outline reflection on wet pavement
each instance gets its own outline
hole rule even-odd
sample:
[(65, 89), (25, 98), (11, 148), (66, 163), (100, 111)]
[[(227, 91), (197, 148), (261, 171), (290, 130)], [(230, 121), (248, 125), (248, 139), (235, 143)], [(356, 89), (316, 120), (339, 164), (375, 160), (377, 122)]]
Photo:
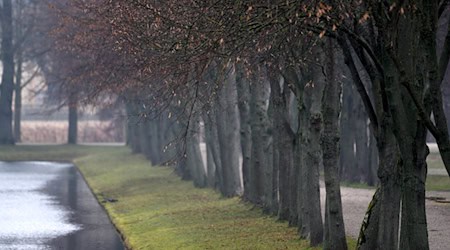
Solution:
[(40, 162), (18, 162), (10, 163), (0, 162), (0, 249), (31, 249), (35, 250), (46, 249), (123, 249), (122, 243), (103, 210), (98, 204), (80, 175), (71, 164)]

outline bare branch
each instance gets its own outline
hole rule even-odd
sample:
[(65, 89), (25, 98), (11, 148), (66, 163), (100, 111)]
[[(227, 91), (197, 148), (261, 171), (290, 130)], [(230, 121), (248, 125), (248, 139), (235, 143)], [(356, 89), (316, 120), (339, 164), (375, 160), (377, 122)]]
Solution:
[(375, 53), (372, 49), (370, 45), (365, 39), (360, 36), (356, 34), (352, 31), (346, 28), (342, 28), (342, 32), (343, 31), (350, 36), (350, 38), (354, 39), (359, 45), (361, 45), (370, 57), (370, 58), (374, 63), (377, 69), (383, 77), (384, 75), (384, 69), (381, 63)]
[(450, 2), (450, 0), (441, 0), (439, 6), (438, 14), (438, 18), (440, 18), (445, 11), (448, 6), (449, 6)]
[(38, 66), (35, 71), (33, 73), (20, 87), (20, 88), (24, 88), (25, 87), (32, 82), (35, 77), (40, 74), (40, 70)]
[(441, 83), (445, 75), (446, 71), (448, 67), (450, 55), (450, 20), (448, 23), (447, 34), (445, 39), (444, 46), (442, 53), (440, 56), (439, 63), (439, 79)]
[(350, 52), (350, 47), (345, 39), (346, 38), (339, 38), (338, 41), (342, 49), (345, 58), (345, 62), (348, 66), (351, 72), (354, 83), (360, 95), (364, 105), (369, 118), (373, 127), (374, 134), (377, 136), (378, 132), (378, 126), (379, 122), (374, 108), (371, 102), (370, 98), (360, 77), (353, 57)]

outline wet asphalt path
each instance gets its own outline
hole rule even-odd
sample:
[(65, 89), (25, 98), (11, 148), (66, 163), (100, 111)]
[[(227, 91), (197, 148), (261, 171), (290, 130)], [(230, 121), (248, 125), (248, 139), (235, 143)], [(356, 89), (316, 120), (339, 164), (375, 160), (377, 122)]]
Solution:
[(73, 165), (62, 163), (30, 162), (18, 162), (10, 163), (0, 162), (0, 249), (11, 250), (15, 249), (34, 250), (46, 249), (83, 250), (124, 250), (123, 244), (103, 209), (97, 202), (81, 176)]

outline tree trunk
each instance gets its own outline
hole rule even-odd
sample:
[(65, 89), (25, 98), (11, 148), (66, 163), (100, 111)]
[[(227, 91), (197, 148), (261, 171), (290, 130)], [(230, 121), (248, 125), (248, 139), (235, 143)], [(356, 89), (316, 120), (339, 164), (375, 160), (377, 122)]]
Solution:
[(78, 110), (77, 106), (78, 106), (76, 94), (73, 94), (69, 96), (69, 105), (68, 110), (69, 108), (68, 121), (68, 144), (77, 144), (78, 124)]
[[(340, 175), (342, 180), (354, 183), (359, 183), (368, 180), (369, 176), (374, 176), (372, 170), (371, 165), (367, 163), (371, 153), (371, 147), (369, 141), (369, 135), (368, 118), (364, 108), (364, 106), (356, 90), (351, 82), (343, 79), (343, 93), (341, 121), (340, 158)], [(348, 71), (345, 69), (341, 69), (345, 74), (349, 75)], [(375, 182), (375, 180), (370, 180), (371, 184)]]
[(219, 139), (218, 130), (217, 125), (216, 112), (219, 112), (217, 107), (216, 106), (210, 114), (211, 132), (210, 144), (211, 150), (211, 151), (216, 168), (215, 175), (216, 181), (216, 187), (220, 190), (225, 190), (224, 183), (222, 165), (221, 157), (221, 153)]
[(207, 160), (206, 164), (207, 174), (207, 178), (208, 186), (215, 189), (219, 187), (219, 183), (217, 182), (216, 175), (216, 167), (213, 154), (213, 150), (214, 144), (219, 142), (214, 141), (213, 132), (213, 126), (215, 126), (210, 120), (208, 115), (205, 115), (204, 119), (205, 129), (205, 140), (206, 148)]
[[(293, 93), (286, 82), (284, 81), (283, 95), (286, 105), (286, 129), (290, 136), (285, 143), (289, 143), (287, 150), (291, 153), (290, 159), (289, 180), (289, 221), (289, 226), (298, 226), (298, 199), (298, 182), (299, 168), (295, 164), (296, 161), (295, 158), (296, 151), (295, 146), (297, 134), (294, 131), (298, 130), (298, 125), (292, 122), (292, 121), (297, 114), (295, 110), (293, 115), (292, 110), (293, 103), (296, 103), (293, 98)], [(298, 119), (297, 117), (294, 119)]]
[[(393, 130), (398, 142), (401, 154), (402, 162), (402, 193), (401, 216), (400, 249), (429, 249), (425, 208), (425, 187), (426, 165), (425, 160), (428, 153), (426, 145), (426, 134), (423, 121), (417, 119), (419, 115), (416, 109), (404, 108), (414, 106), (413, 95), (425, 96), (423, 89), (425, 88), (423, 79), (417, 71), (421, 66), (416, 64), (421, 55), (417, 56), (418, 30), (420, 19), (412, 13), (408, 13), (401, 18), (397, 27), (396, 33), (401, 34), (396, 40), (401, 46), (396, 49), (396, 54), (387, 52), (385, 53), (391, 57), (385, 57), (384, 63), (386, 74), (386, 84), (390, 109), (393, 120)], [(409, 85), (413, 87), (413, 94), (407, 92), (407, 88), (401, 87)], [(403, 125), (408, 123), (408, 127)], [(436, 120), (439, 120), (436, 115)]]
[(206, 173), (201, 154), (199, 142), (199, 120), (197, 114), (191, 114), (186, 142), (186, 166), (189, 172), (196, 187), (202, 188), (207, 186), (207, 180)]
[(400, 155), (397, 142), (392, 130), (392, 121), (385, 95), (384, 79), (377, 72), (374, 66), (364, 61), (364, 56), (355, 49), (355, 53), (361, 61), (370, 78), (372, 84), (374, 105), (372, 106), (371, 100), (364, 88), (364, 84), (361, 78), (358, 68), (358, 63), (351, 53), (351, 48), (345, 38), (338, 40), (344, 54), (345, 62), (348, 66), (355, 86), (360, 95), (368, 115), (371, 120), (370, 124), (377, 141), (377, 147), (379, 158), (378, 176), (380, 180), (379, 194), (375, 195), (367, 211), (365, 221), (362, 226), (360, 236), (358, 240), (358, 248), (363, 249), (398, 249), (398, 243), (400, 200), (400, 175), (399, 173)]
[(0, 90), (0, 144), (14, 144), (13, 130), (12, 125), (12, 103), (14, 87), (14, 60), (13, 37), (12, 2), (11, 0), (3, 0), (1, 27), (2, 33), (1, 31), (2, 40), (1, 44), (3, 71)]
[(317, 67), (311, 67), (303, 71), (302, 80), (301, 80), (294, 68), (287, 68), (284, 77), (288, 84), (295, 86), (297, 101), (299, 126), (295, 141), (295, 152), (296, 152), (294, 172), (297, 176), (297, 200), (296, 198), (298, 218), (297, 224), (299, 229), (300, 236), (305, 239), (309, 238), (312, 246), (320, 244), (323, 240), (323, 225), (320, 204), (319, 169), (321, 162), (321, 154), (319, 141), (322, 130), (322, 123), (320, 117), (320, 111), (323, 89), (323, 80), (316, 78), (321, 75), (321, 70)]
[(148, 135), (148, 141), (147, 141), (149, 149), (148, 150), (147, 158), (151, 161), (152, 165), (156, 166), (157, 165), (161, 163), (161, 156), (163, 148), (161, 146), (162, 142), (162, 138), (165, 132), (164, 130), (160, 129), (161, 118), (157, 117), (152, 119), (145, 122)]
[(236, 85), (236, 76), (234, 66), (226, 67), (226, 72), (230, 72), (226, 76), (222, 86), (220, 88), (218, 97), (219, 111), (216, 112), (217, 120), (216, 127), (217, 125), (218, 136), (220, 147), (220, 157), (222, 165), (222, 171), (223, 185), (221, 191), (224, 196), (229, 197), (240, 195), (242, 191), (239, 160), (241, 147), (239, 133), (240, 129), (239, 118), (239, 111), (237, 105), (238, 101)]
[(238, 103), (240, 118), (240, 132), (242, 155), (242, 168), (243, 182), (244, 192), (243, 194), (244, 200), (249, 200), (250, 196), (249, 195), (250, 186), (249, 185), (251, 161), (251, 148), (252, 150), (251, 140), (252, 136), (251, 136), (250, 113), (250, 85), (247, 78), (242, 64), (238, 63), (236, 66), (236, 79), (238, 99)]
[(251, 94), (250, 111), (250, 121), (252, 134), (251, 137), (252, 142), (251, 143), (252, 147), (251, 152), (251, 167), (249, 173), (249, 199), (253, 204), (262, 205), (266, 202), (264, 194), (265, 177), (269, 168), (268, 155), (267, 151), (269, 142), (268, 125), (269, 123), (267, 113), (267, 101), (269, 97), (269, 85), (264, 75), (263, 76), (256, 77), (255, 82), (250, 86)]
[(320, 139), (323, 131), (323, 121), (321, 113), (324, 87), (324, 81), (322, 71), (319, 67), (311, 66), (312, 82), (305, 85), (303, 100), (305, 104), (305, 117), (303, 122), (304, 126), (303, 131), (303, 143), (304, 147), (303, 151), (304, 175), (303, 181), (306, 183), (306, 187), (304, 197), (304, 202), (306, 207), (308, 219), (306, 219), (309, 223), (309, 237), (311, 246), (316, 246), (322, 243), (324, 239), (324, 228), (321, 211), (319, 176), (319, 170), (322, 165), (322, 150), (320, 144)]
[(157, 125), (157, 131), (162, 131), (159, 133), (158, 144), (157, 146), (159, 158), (157, 161), (159, 165), (164, 165), (168, 163), (175, 157), (172, 145), (174, 140), (176, 139), (176, 135), (172, 134), (175, 132), (173, 130), (176, 126), (176, 120), (169, 118), (170, 114), (168, 112), (164, 112), (158, 120)]
[(398, 249), (398, 243), (399, 222), (400, 202), (400, 179), (399, 175), (400, 161), (400, 155), (396, 140), (394, 135), (388, 126), (384, 126), (387, 130), (381, 134), (386, 135), (379, 138), (378, 151), (380, 155), (379, 168), (378, 174), (380, 179), (380, 186), (373, 198), (366, 213), (365, 220), (362, 226), (360, 236), (358, 240), (358, 247), (361, 249)]
[[(275, 112), (274, 97), (272, 89), (270, 92), (268, 108), (267, 113), (269, 120), (268, 131), (272, 131), (269, 141), (268, 153), (267, 158), (268, 162), (267, 166), (268, 168), (265, 172), (265, 177), (264, 194), (266, 201), (263, 208), (263, 212), (274, 215), (278, 215), (279, 211), (279, 202), (280, 198), (279, 187), (279, 167), (280, 152), (277, 145), (279, 140), (278, 136), (274, 135), (277, 132), (273, 132), (275, 129), (275, 121), (274, 114)], [(269, 76), (268, 79), (271, 86), (272, 80)]]
[(380, 205), (381, 207), (380, 196), (381, 189), (382, 188), (378, 187), (375, 192), (371, 201), (368, 206), (368, 208), (366, 211), (364, 219), (361, 226), (357, 242), (357, 248), (355, 248), (359, 250), (368, 249), (366, 250), (373, 249), (379, 249), (377, 244), (378, 234), (378, 228), (380, 220), (379, 215), (380, 217)]
[(139, 129), (138, 132), (139, 148), (141, 149), (141, 153), (148, 159), (151, 161), (150, 154), (151, 156), (151, 148), (150, 144), (151, 142), (151, 138), (149, 129), (149, 125), (150, 121), (146, 118), (142, 117), (141, 118), (138, 122)]
[[(447, 25), (447, 33), (441, 55), (440, 54), (439, 62), (436, 56), (436, 35), (435, 16), (430, 16), (429, 19), (427, 28), (431, 34), (425, 37), (426, 41), (425, 48), (428, 54), (427, 60), (426, 62), (430, 87), (431, 99), (433, 115), (435, 121), (436, 127), (434, 132), (432, 131), (438, 145), (440, 153), (448, 174), (450, 177), (450, 138), (448, 129), (449, 123), (448, 125), (444, 110), (441, 87), (447, 70), (449, 65), (450, 51), (450, 21)], [(435, 8), (436, 2), (432, 1), (425, 4), (428, 15), (437, 14), (433, 11)]]
[[(365, 179), (363, 178), (370, 170), (370, 164), (368, 164), (369, 155), (369, 151), (367, 119), (367, 115), (366, 115), (361, 102), (359, 99), (355, 107), (354, 111), (356, 115), (355, 120), (356, 127), (355, 132), (355, 138), (356, 160), (356, 170), (354, 174), (355, 176), (353, 180), (358, 183), (360, 183)], [(360, 98), (356, 96), (358, 99)]]
[[(273, 103), (273, 126), (272, 130), (274, 159), (273, 164), (273, 174), (275, 179), (278, 174), (279, 205), (278, 212), (279, 219), (283, 220), (287, 220), (290, 218), (291, 196), (290, 187), (291, 189), (290, 177), (293, 166), (293, 142), (294, 134), (289, 124), (288, 103), (286, 92), (290, 91), (285, 84), (282, 91), (280, 85), (280, 81), (278, 77), (269, 77), (270, 79), (272, 103)], [(275, 189), (278, 188), (274, 186), (271, 188)]]
[(425, 187), (427, 168), (426, 159), (429, 153), (428, 147), (426, 145), (426, 139), (427, 131), (424, 125), (419, 122), (417, 123), (418, 129), (414, 144), (416, 157), (413, 162), (412, 170), (405, 171), (403, 178), (402, 196), (401, 221), (400, 249), (429, 249), (429, 248), (425, 201)]
[(343, 90), (341, 124), (340, 155), (340, 175), (342, 180), (352, 182), (357, 182), (359, 173), (358, 174), (358, 169), (354, 147), (355, 146), (356, 126), (355, 115), (354, 111), (356, 106), (354, 92), (351, 84), (344, 84)]
[(327, 55), (329, 58), (326, 63), (326, 72), (327, 76), (322, 105), (322, 111), (324, 128), (321, 140), (323, 155), (324, 174), (326, 193), (326, 212), (325, 231), (327, 231), (324, 243), (324, 249), (331, 249), (336, 250), (343, 249), (347, 249), (345, 234), (345, 230), (342, 211), (339, 177), (339, 124), (340, 104), (341, 84), (336, 78), (335, 65), (334, 50), (332, 41), (330, 40), (327, 45)]
[(137, 105), (135, 102), (129, 101), (126, 103), (127, 121), (127, 143), (131, 148), (132, 152), (136, 154), (142, 152), (142, 150), (140, 146), (139, 135), (139, 125), (138, 123), (139, 121), (137, 109)]
[[(425, 137), (414, 139), (411, 132), (415, 130), (420, 133), (420, 123), (413, 125), (409, 122), (413, 128), (408, 131), (406, 128), (400, 128), (405, 124), (409, 124), (405, 114), (405, 110), (401, 101), (400, 89), (394, 87), (391, 91), (399, 91), (397, 95), (392, 92), (392, 96), (389, 96), (390, 100), (390, 104), (394, 121), (394, 129), (401, 153), (402, 163), (402, 187), (401, 220), (400, 249), (428, 249), (427, 227), (426, 223), (425, 206), (425, 191), (424, 187), (426, 171), (426, 167), (425, 160), (427, 153), (422, 152), (426, 149), (425, 141)], [(389, 85), (396, 86), (397, 84), (388, 81)]]
[(15, 95), (14, 106), (15, 104), (14, 111), (14, 134), (15, 142), (21, 142), (21, 120), (22, 98), (22, 63), (20, 58), (17, 64), (16, 80), (15, 85)]
[[(298, 223), (300, 236), (305, 239), (309, 238), (311, 231), (310, 226), (314, 223), (311, 223), (311, 219), (310, 212), (317, 208), (311, 204), (309, 198), (315, 194), (309, 194), (309, 185), (312, 181), (308, 180), (308, 174), (309, 170), (313, 168), (319, 166), (308, 166), (306, 160), (308, 154), (307, 150), (310, 150), (310, 155), (317, 155), (313, 153), (317, 147), (313, 149), (310, 148), (308, 149), (309, 141), (309, 131), (308, 133), (309, 115), (310, 111), (309, 108), (306, 108), (303, 96), (303, 89), (298, 95), (299, 107), (300, 125), (297, 151), (299, 155), (298, 163), (299, 173), (298, 180), (299, 184), (298, 197), (298, 205), (299, 221), (302, 223)], [(318, 227), (323, 228), (322, 221)], [(319, 210), (320, 212), (320, 205)]]
[(391, 131), (385, 135), (387, 136), (386, 141), (381, 144), (383, 148), (379, 148), (380, 156), (379, 176), (381, 184), (380, 205), (378, 235), (374, 244), (378, 245), (380, 249), (396, 249), (398, 245), (399, 217), (400, 207), (400, 189), (399, 170), (400, 166), (399, 164), (400, 158), (397, 143)]
[(379, 183), (379, 181), (377, 177), (378, 164), (379, 160), (378, 158), (378, 154), (375, 137), (371, 134), (369, 138), (369, 154), (368, 159), (369, 165), (367, 169), (367, 172), (365, 176), (365, 182), (370, 186), (374, 186)]

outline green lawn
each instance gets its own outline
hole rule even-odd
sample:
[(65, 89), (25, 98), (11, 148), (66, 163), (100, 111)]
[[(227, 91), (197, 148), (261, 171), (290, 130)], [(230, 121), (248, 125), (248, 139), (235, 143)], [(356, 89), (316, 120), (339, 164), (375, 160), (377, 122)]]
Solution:
[[(238, 198), (226, 199), (210, 189), (200, 189), (194, 188), (191, 182), (181, 181), (170, 168), (152, 167), (147, 160), (140, 156), (131, 154), (127, 147), (65, 146), (30, 146), (0, 147), (0, 160), (6, 161), (21, 160), (38, 160), (73, 161), (79, 168), (98, 199), (103, 201), (103, 197), (118, 199), (117, 203), (102, 203), (105, 207), (115, 225), (124, 236), (127, 246), (133, 249), (309, 249), (307, 242), (299, 240), (295, 228), (289, 228), (286, 223), (277, 222), (275, 218), (264, 215), (260, 210), (240, 201)], [(354, 248), (355, 241), (350, 240), (350, 248)]]
[(439, 153), (437, 152), (432, 152), (428, 155), (427, 160), (427, 164), (429, 168), (434, 169), (445, 169), (442, 159)]
[[(441, 191), (450, 191), (450, 178), (446, 175), (429, 175), (427, 176), (426, 185), (426, 190)], [(430, 171), (434, 171), (432, 170), (438, 169), (442, 170), (444, 174), (445, 172), (445, 167), (441, 158), (440, 154), (437, 152), (431, 152), (428, 157), (427, 159), (427, 163), (429, 170)]]
[(427, 177), (426, 184), (426, 190), (429, 191), (450, 191), (450, 178), (447, 176), (430, 175)]
[[(429, 175), (428, 177), (427, 175), (426, 186), (426, 190), (429, 191), (450, 191), (450, 178), (447, 176)], [(353, 188), (368, 189), (374, 189), (377, 187), (371, 186), (366, 185), (368, 184), (362, 183), (354, 183), (343, 181), (345, 182), (341, 182), (341, 186)]]
[[(426, 182), (426, 191), (450, 191), (450, 178), (446, 175), (436, 175), (428, 174)], [(429, 170), (429, 172), (438, 169), (445, 170), (445, 168), (440, 155), (438, 152), (431, 152), (427, 159), (427, 163)], [(343, 186), (355, 188), (373, 189), (376, 187), (371, 187), (366, 184), (362, 183), (341, 182), (342, 187)]]

